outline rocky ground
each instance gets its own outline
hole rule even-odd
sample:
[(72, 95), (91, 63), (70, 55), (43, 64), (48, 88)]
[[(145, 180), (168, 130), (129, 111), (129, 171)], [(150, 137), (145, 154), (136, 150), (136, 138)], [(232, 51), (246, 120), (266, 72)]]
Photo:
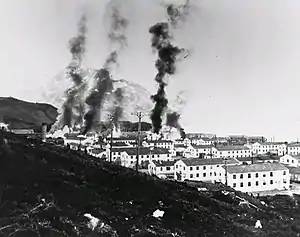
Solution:
[[(138, 174), (131, 170), (101, 161), (82, 153), (71, 151), (65, 148), (16, 137), (11, 134), (6, 134), (7, 144), (0, 148), (0, 236), (24, 237), (29, 236), (55, 237), (64, 236), (118, 236), (122, 237), (133, 236), (178, 236), (182, 237), (205, 236), (300, 236), (300, 210), (298, 206), (299, 196), (283, 196), (261, 197), (261, 200), (233, 190), (221, 184), (183, 183), (162, 180), (142, 174)], [(153, 213), (157, 210), (163, 211), (163, 216), (154, 218)], [(257, 220), (261, 220), (262, 228), (257, 230), (254, 226)], [(93, 225), (91, 216), (96, 218)]]

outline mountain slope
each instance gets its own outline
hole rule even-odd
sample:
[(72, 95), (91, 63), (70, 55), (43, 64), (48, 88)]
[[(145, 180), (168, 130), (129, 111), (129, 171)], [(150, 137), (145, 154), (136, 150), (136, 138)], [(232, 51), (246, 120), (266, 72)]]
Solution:
[(32, 128), (41, 127), (42, 123), (53, 124), (55, 121), (58, 114), (57, 109), (53, 106), (48, 104), (27, 102), (10, 97), (0, 97), (0, 122), (5, 122), (3, 123), (8, 124), (11, 129), (18, 128)]
[[(206, 236), (216, 237), (220, 236), (295, 236), (299, 233), (300, 213), (297, 202), (300, 198), (280, 197), (265, 199), (265, 203), (222, 185), (195, 184), (200, 190), (187, 184), (161, 180), (142, 174), (138, 174), (131, 170), (104, 162), (84, 154), (54, 146), (24, 139), (20, 140), (11, 134), (6, 133), (7, 144), (5, 149), (0, 147), (0, 230), (1, 236), (42, 236), (46, 237), (55, 236), (118, 236), (122, 237), (131, 236), (191, 237)], [(98, 224), (94, 229), (87, 226), (89, 220), (83, 215), (90, 214), (99, 219)], [(258, 208), (242, 205), (234, 197), (237, 195), (249, 201)], [(152, 213), (158, 209), (164, 211), (164, 215), (160, 218), (152, 217)], [(259, 218), (264, 228), (255, 230), (254, 225)]]

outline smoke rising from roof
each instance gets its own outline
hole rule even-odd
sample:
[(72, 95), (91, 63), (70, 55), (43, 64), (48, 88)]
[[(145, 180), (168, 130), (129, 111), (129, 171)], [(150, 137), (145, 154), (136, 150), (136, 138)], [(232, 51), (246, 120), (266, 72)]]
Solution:
[[(66, 91), (66, 99), (62, 107), (62, 113), (60, 117), (57, 122), (62, 127), (66, 125), (71, 128), (73, 125), (82, 123), (84, 111), (85, 105), (84, 107), (83, 93), (85, 89), (81, 73), (81, 66), (85, 50), (86, 43), (87, 23), (86, 15), (82, 15), (78, 23), (78, 32), (76, 36), (70, 39), (69, 44), (69, 50), (72, 55), (71, 63), (68, 66), (66, 70), (67, 77), (71, 79), (74, 85)], [(76, 115), (74, 114), (76, 110)]]
[(110, 28), (108, 33), (108, 37), (112, 48), (111, 53), (107, 57), (103, 66), (98, 72), (95, 77), (96, 84), (89, 96), (87, 97), (86, 102), (88, 104), (89, 108), (88, 112), (84, 116), (84, 128), (82, 132), (84, 135), (92, 128), (95, 123), (99, 122), (102, 105), (104, 98), (107, 93), (112, 93), (113, 87), (113, 83), (111, 77), (111, 72), (114, 66), (118, 66), (118, 55), (120, 51), (126, 44), (126, 36), (125, 31), (129, 22), (121, 15), (119, 8), (120, 6), (118, 1), (111, 1), (107, 7), (107, 11), (111, 11), (111, 15)]
[(158, 53), (158, 58), (155, 64), (158, 72), (154, 80), (158, 83), (158, 89), (156, 94), (151, 96), (151, 98), (155, 104), (152, 112), (151, 117), (153, 128), (154, 133), (158, 134), (162, 127), (162, 117), (168, 105), (168, 100), (166, 96), (165, 88), (167, 84), (164, 79), (168, 75), (173, 75), (176, 71), (176, 64), (177, 56), (181, 54), (186, 52), (186, 50), (182, 48), (172, 45), (171, 40), (170, 27), (171, 25), (176, 26), (178, 22), (181, 18), (181, 6), (169, 5), (165, 5), (169, 19), (169, 23), (163, 22), (155, 24), (154, 26), (150, 27), (149, 31), (152, 35), (152, 41), (151, 45)]

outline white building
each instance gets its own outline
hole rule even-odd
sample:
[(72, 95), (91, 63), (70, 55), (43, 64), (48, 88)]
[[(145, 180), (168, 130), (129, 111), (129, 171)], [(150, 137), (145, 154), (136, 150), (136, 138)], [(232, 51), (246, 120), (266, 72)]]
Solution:
[[(195, 181), (216, 182), (224, 182), (225, 174), (225, 170), (223, 167), (225, 164), (225, 160), (220, 158), (212, 159), (207, 159), (191, 158), (189, 159), (182, 159), (178, 160), (175, 164), (175, 171), (174, 178), (181, 181), (188, 180)], [(227, 166), (239, 164), (239, 162), (235, 159), (227, 159), (226, 162)]]
[(297, 143), (291, 143), (287, 145), (287, 154), (292, 155), (296, 155), (300, 154), (300, 143), (296, 142)]
[[(147, 168), (150, 161), (171, 161), (173, 160), (171, 154), (169, 150), (164, 148), (157, 148), (151, 149), (143, 147), (141, 147), (140, 150), (139, 154), (139, 158), (138, 160), (140, 165)], [(137, 153), (136, 148), (124, 148), (121, 150), (119, 150), (118, 157), (116, 158), (120, 158), (121, 165), (127, 167), (134, 167), (136, 164), (136, 155)], [(108, 157), (109, 159), (109, 154)]]
[(144, 143), (147, 144), (145, 145), (150, 147), (165, 148), (171, 150), (173, 150), (174, 146), (174, 145), (173, 141), (169, 140), (145, 140)]
[(280, 190), (289, 189), (290, 181), (289, 170), (284, 165), (277, 163), (257, 163), (255, 164), (245, 165), (227, 166), (227, 176), (228, 186), (230, 186), (237, 190), (244, 192), (257, 192), (275, 190)]
[(280, 161), (278, 161), (282, 164), (287, 165), (294, 167), (300, 167), (300, 155), (285, 155), (281, 157), (280, 156)]
[(256, 142), (256, 143), (249, 145), (253, 153), (254, 154), (256, 155), (270, 153), (276, 154), (280, 156), (281, 156), (285, 155), (287, 151), (287, 145), (281, 142), (268, 142), (262, 143)]
[(159, 161), (151, 160), (149, 163), (148, 167), (148, 171), (150, 175), (155, 175), (160, 178), (168, 178), (173, 179), (174, 177), (174, 165), (176, 161)]
[(215, 157), (217, 153), (217, 149), (212, 145), (192, 145), (194, 152), (193, 157), (207, 158), (211, 158)]
[(217, 150), (214, 156), (214, 157), (219, 158), (229, 158), (246, 157), (251, 157), (252, 155), (251, 151), (248, 147), (244, 146), (219, 146), (221, 147), (216, 147), (216, 151)]
[(213, 145), (215, 143), (215, 139), (213, 138), (204, 137), (200, 138), (191, 138), (190, 141), (191, 139), (191, 144), (198, 145)]

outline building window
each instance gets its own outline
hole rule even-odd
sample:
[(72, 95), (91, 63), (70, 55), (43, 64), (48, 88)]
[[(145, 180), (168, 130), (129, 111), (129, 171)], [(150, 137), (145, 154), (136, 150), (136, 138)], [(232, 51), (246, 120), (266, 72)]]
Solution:
[(273, 172), (270, 172), (270, 177), (273, 177)]
[(191, 172), (193, 169), (193, 167), (190, 167)]
[(243, 187), (243, 183), (240, 183), (240, 187)]
[(258, 178), (258, 173), (256, 173), (255, 177)]
[(248, 178), (251, 178), (251, 174), (248, 174)]
[(251, 186), (251, 182), (248, 182), (248, 186), (250, 187)]
[(273, 184), (273, 180), (270, 180), (270, 184)]
[(210, 176), (212, 176), (212, 172), (210, 172)]
[(190, 178), (193, 178), (193, 174), (190, 174)]
[(199, 177), (199, 173), (198, 174), (197, 172), (196, 177)]
[(236, 179), (236, 175), (233, 175), (233, 179)]
[(198, 167), (197, 165), (196, 170), (199, 170), (199, 166)]
[(206, 166), (203, 166), (203, 170), (206, 170)]
[(217, 176), (217, 174), (218, 173), (214, 172), (214, 176)]
[(263, 185), (266, 185), (266, 182), (264, 180)]
[(236, 187), (236, 183), (233, 183), (233, 187), (235, 188)]
[(263, 177), (266, 177), (266, 174), (263, 174)]
[(283, 171), (283, 175), (286, 175), (286, 171)]
[(243, 174), (240, 174), (240, 179), (243, 179)]
[(166, 167), (166, 170), (169, 170), (167, 171), (171, 170), (171, 167)]
[(256, 180), (256, 186), (260, 185), (259, 184), (258, 180), (257, 182)]
[(206, 173), (203, 173), (203, 177), (206, 177)]

